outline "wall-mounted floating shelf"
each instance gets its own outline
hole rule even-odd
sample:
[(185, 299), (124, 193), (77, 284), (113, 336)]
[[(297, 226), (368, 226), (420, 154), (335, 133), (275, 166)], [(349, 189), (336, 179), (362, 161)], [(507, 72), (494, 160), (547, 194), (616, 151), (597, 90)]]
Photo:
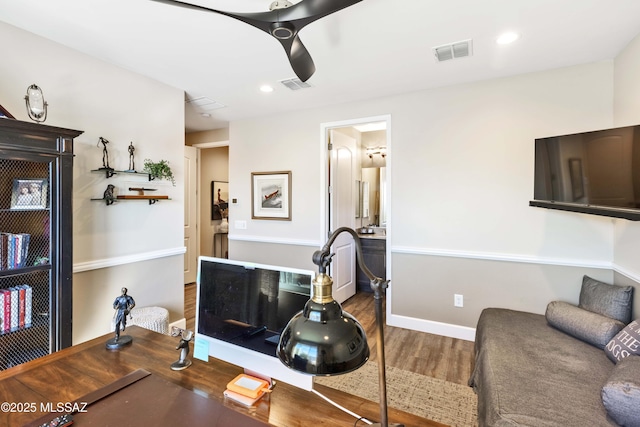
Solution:
[(152, 181), (156, 178), (150, 174), (146, 172), (140, 172), (133, 170), (117, 170), (110, 168), (99, 168), (101, 169), (91, 170), (91, 172), (96, 173), (104, 173), (107, 179), (112, 177), (117, 174), (123, 173), (124, 174), (139, 175), (143, 175), (148, 177), (148, 181)]
[(150, 205), (154, 204), (160, 200), (171, 200), (166, 196), (151, 196), (143, 195), (145, 196), (129, 195), (123, 196), (117, 196), (116, 199), (111, 200), (103, 198), (93, 198), (89, 200), (94, 201), (103, 201), (107, 206), (112, 204), (118, 201), (137, 200), (148, 200)]
[(139, 194), (131, 195), (117, 195), (115, 199), (102, 198), (100, 199), (90, 199), (96, 202), (96, 200), (105, 201), (106, 205), (110, 205), (119, 200), (148, 200), (150, 205), (155, 203), (159, 200), (167, 200), (170, 198), (166, 195), (145, 195), (144, 192), (147, 191), (157, 191), (157, 189), (148, 188), (140, 187), (129, 187), (128, 191), (137, 191)]

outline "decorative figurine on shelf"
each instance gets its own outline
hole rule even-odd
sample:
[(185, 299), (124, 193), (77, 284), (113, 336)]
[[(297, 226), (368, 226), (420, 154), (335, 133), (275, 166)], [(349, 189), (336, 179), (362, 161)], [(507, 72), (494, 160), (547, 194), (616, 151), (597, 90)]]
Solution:
[(132, 337), (127, 335), (120, 336), (120, 332), (125, 330), (126, 326), (126, 317), (135, 306), (135, 302), (133, 298), (127, 294), (128, 290), (124, 286), (121, 290), (121, 295), (116, 298), (113, 304), (113, 307), (116, 311), (114, 315), (115, 321), (115, 337), (107, 341), (106, 346), (109, 349), (118, 349), (132, 343)]
[(175, 350), (181, 350), (179, 360), (171, 364), (171, 370), (182, 370), (187, 368), (192, 364), (191, 360), (187, 359), (189, 351), (189, 343), (193, 337), (193, 331), (189, 330), (184, 330), (173, 326), (171, 334), (173, 336), (181, 336), (181, 340)]
[(107, 206), (113, 204), (116, 198), (114, 194), (115, 185), (109, 184), (104, 192), (103, 197)]
[(135, 166), (134, 155), (135, 149), (132, 142), (131, 142), (128, 148), (129, 156), (129, 168), (126, 172), (135, 172)]
[(102, 137), (99, 137), (99, 144), (102, 143), (103, 147), (103, 167), (99, 169), (103, 170), (107, 169), (108, 170), (112, 170), (112, 169), (109, 165), (109, 157), (107, 148), (107, 144), (110, 142), (108, 140)]

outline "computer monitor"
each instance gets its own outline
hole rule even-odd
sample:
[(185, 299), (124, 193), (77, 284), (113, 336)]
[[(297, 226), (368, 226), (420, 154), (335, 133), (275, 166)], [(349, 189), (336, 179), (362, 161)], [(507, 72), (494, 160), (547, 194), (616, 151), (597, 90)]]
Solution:
[(275, 355), (280, 333), (294, 315), (303, 309), (311, 294), (311, 282), (314, 275), (314, 271), (236, 261), (210, 257), (200, 257), (198, 264), (197, 289), (196, 338), (209, 342), (209, 356), (224, 360), (258, 374), (278, 379), (310, 391), (312, 384), (312, 377), (292, 370), (283, 365)]

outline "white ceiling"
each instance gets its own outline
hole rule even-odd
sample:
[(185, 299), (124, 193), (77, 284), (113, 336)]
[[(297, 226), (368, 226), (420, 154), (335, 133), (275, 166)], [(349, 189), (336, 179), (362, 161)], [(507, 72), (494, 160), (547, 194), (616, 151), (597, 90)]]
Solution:
[[(281, 85), (280, 80), (296, 77), (279, 42), (269, 35), (235, 19), (216, 14), (175, 7), (149, 0), (0, 0), (0, 20), (53, 40), (77, 50), (184, 90), (188, 98), (206, 97), (226, 106), (212, 111), (212, 118), (203, 118), (191, 106), (186, 109), (187, 132), (226, 127), (229, 121), (320, 106), (375, 98), (443, 86), (532, 72), (614, 58), (640, 31), (640, 0), (365, 0), (311, 24), (299, 32), (316, 65), (316, 72), (308, 81), (313, 88), (293, 92)], [(198, 4), (213, 8), (237, 12), (267, 11), (271, 0), (193, 0)], [(432, 47), (467, 39), (473, 39), (473, 56), (452, 61), (436, 63)], [(517, 31), (522, 37), (514, 44), (503, 46), (495, 44), (496, 36), (507, 30)], [(258, 91), (262, 84), (271, 84), (276, 90), (267, 94)], [(4, 40), (4, 48), (10, 47), (10, 41)]]

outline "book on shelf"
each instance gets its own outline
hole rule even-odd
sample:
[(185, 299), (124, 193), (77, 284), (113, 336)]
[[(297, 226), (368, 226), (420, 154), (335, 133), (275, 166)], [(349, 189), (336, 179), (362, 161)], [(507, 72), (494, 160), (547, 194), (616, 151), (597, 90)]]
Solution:
[(25, 267), (28, 254), (28, 250), (30, 241), (30, 234), (26, 233), (14, 233), (0, 232), (0, 268), (1, 270), (21, 268)]
[(32, 316), (33, 290), (31, 286), (25, 284), (21, 286), (25, 289), (25, 317), (24, 315), (25, 323), (25, 327), (31, 326), (32, 322)]
[(3, 321), (3, 328), (2, 332), (9, 332), (11, 323), (11, 291), (7, 289), (2, 289), (0, 292), (3, 292), (4, 301), (2, 309)]
[(31, 286), (24, 284), (19, 286), (13, 287), (6, 289), (0, 289), (0, 333), (12, 332), (32, 325), (32, 316), (33, 290)]
[(2, 232), (1, 234), (0, 232), (0, 269), (6, 269), (8, 265), (8, 234), (10, 233), (6, 233)]
[(9, 288), (11, 297), (11, 310), (10, 314), (11, 324), (10, 330), (13, 331), (17, 330), (19, 327), (19, 293), (18, 289), (14, 288)]

